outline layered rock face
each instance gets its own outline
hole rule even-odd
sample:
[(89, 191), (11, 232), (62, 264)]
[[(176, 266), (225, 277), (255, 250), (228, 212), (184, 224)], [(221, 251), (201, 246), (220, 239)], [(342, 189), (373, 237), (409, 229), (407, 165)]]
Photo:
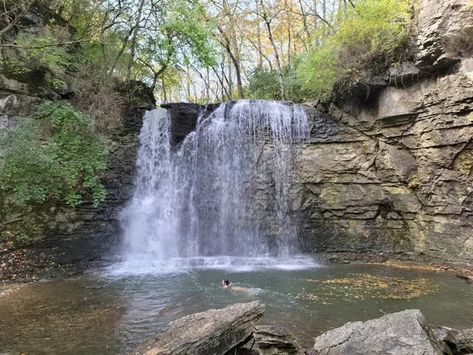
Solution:
[(300, 195), (293, 206), (301, 217), (303, 243), (309, 250), (354, 251), (417, 252), (448, 260), (473, 261), (473, 6), (466, 1), (454, 0), (442, 2), (423, 0), (418, 15), (417, 52), (414, 63), (404, 63), (391, 72), (390, 84), (366, 100), (334, 103), (324, 109), (329, 115), (320, 114), (311, 108), (307, 109), (313, 120), (312, 141), (301, 149), (297, 162), (298, 184), (294, 193)]

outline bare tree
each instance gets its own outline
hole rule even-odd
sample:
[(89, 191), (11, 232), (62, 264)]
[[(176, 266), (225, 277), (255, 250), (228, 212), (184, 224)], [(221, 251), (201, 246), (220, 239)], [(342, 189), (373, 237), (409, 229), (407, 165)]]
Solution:
[(270, 42), (272, 46), (275, 58), (278, 71), (281, 99), (285, 99), (284, 81), (283, 77), (282, 66), (280, 58), (278, 49), (273, 35), (272, 24), (273, 21), (279, 13), (280, 9), (271, 15), (269, 15), (268, 10), (264, 4), (263, 0), (260, 0), (260, 5), (261, 11), (260, 16), (263, 20), (265, 24)]

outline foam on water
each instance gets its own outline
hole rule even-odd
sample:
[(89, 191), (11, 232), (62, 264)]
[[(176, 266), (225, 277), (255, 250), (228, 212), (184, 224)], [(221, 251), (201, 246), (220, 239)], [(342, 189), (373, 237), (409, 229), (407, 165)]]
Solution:
[(267, 270), (274, 270), (293, 271), (311, 269), (321, 266), (310, 257), (303, 255), (295, 255), (288, 257), (245, 257), (223, 256), (208, 257), (170, 258), (163, 261), (156, 260), (152, 262), (148, 260), (149, 255), (143, 255), (142, 258), (127, 259), (122, 262), (115, 265), (107, 270), (106, 274), (113, 276), (142, 275), (153, 274), (169, 274), (190, 272), (200, 270), (221, 270), (227, 272), (253, 272)]

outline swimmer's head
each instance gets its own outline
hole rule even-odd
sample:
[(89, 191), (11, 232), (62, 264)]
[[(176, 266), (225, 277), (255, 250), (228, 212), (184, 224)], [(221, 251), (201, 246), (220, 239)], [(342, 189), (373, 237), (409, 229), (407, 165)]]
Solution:
[(222, 281), (222, 285), (224, 288), (229, 287), (230, 287), (230, 281), (228, 280), (224, 280)]

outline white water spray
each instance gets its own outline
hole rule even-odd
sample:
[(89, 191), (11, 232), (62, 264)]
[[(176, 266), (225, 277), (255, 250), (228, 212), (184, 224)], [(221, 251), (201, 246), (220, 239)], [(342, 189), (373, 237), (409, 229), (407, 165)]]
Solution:
[[(301, 107), (269, 101), (252, 101), (242, 100), (235, 103), (223, 104), (208, 116), (201, 116), (198, 121), (196, 131), (189, 134), (179, 147), (172, 147), (170, 143), (170, 119), (166, 109), (154, 110), (146, 113), (140, 136), (141, 145), (138, 156), (135, 195), (121, 214), (124, 231), (123, 260), (115, 270), (119, 273), (141, 273), (173, 271), (199, 267), (245, 269), (271, 268), (296, 269), (314, 265), (312, 261), (302, 257), (297, 257), (297, 223), (292, 219), (289, 195), (289, 190), (293, 181), (295, 147), (309, 136), (308, 118)], [(263, 151), (270, 152), (270, 162), (265, 162), (270, 169), (273, 182), (274, 196), (265, 200), (256, 200), (255, 183), (259, 161)], [(270, 219), (255, 217), (255, 206), (270, 210), (269, 204), (276, 204), (275, 213)], [(268, 223), (276, 219), (278, 225), (270, 227), (277, 230), (277, 238), (268, 238)]]

